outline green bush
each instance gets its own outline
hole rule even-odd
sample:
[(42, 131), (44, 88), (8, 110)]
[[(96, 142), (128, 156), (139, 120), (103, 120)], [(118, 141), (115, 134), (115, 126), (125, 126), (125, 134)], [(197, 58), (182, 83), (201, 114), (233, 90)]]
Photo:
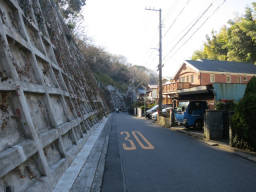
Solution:
[(235, 110), (235, 112), (232, 118), (232, 131), (233, 133), (232, 144), (237, 147), (242, 148), (253, 150), (255, 151), (256, 149), (256, 125), (255, 121), (256, 113), (256, 77), (253, 77), (249, 82), (246, 89), (245, 94), (243, 98), (238, 104)]
[(147, 104), (146, 108), (149, 109), (155, 106), (157, 104), (153, 103), (151, 104)]
[(230, 101), (225, 103), (221, 102), (217, 103), (216, 105), (216, 109), (219, 110), (230, 111), (234, 111), (234, 110), (236, 106), (236, 104), (232, 101)]

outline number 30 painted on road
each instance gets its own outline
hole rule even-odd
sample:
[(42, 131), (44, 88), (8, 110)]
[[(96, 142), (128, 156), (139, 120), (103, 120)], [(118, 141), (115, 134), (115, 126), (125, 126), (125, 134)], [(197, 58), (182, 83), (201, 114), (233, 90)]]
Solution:
[[(154, 146), (145, 138), (141, 132), (137, 131), (132, 131), (132, 134), (135, 139), (142, 149), (149, 150), (153, 150), (154, 148)], [(136, 150), (136, 146), (134, 142), (130, 139), (130, 133), (126, 131), (123, 131), (119, 133), (122, 135), (126, 135), (124, 139), (125, 141), (129, 142), (129, 145), (127, 145), (126, 143), (122, 143), (124, 144), (122, 145), (124, 150)], [(144, 142), (145, 143), (147, 144), (145, 146), (142, 141), (141, 142), (140, 137)]]

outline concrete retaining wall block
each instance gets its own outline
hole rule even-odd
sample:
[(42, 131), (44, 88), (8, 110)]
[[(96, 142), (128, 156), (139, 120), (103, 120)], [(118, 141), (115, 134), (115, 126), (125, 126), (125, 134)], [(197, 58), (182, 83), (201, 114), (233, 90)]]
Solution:
[(86, 142), (86, 132), (102, 118), (103, 104), (98, 92), (91, 83), (93, 78), (82, 73), (81, 66), (88, 65), (71, 37), (53, 0), (0, 0), (0, 117), (0, 192), (4, 191), (15, 192), (52, 191), (59, 178), (71, 163), (75, 156)]

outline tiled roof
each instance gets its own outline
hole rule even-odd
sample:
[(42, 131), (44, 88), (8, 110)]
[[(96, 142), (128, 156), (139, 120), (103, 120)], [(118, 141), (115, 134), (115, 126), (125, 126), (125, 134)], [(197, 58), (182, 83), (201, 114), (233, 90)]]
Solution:
[(196, 68), (200, 71), (204, 71), (221, 72), (240, 73), (256, 74), (256, 65), (247, 63), (236, 62), (224, 61), (211, 60), (207, 60), (203, 59), (205, 60), (186, 60), (185, 62), (191, 65)]

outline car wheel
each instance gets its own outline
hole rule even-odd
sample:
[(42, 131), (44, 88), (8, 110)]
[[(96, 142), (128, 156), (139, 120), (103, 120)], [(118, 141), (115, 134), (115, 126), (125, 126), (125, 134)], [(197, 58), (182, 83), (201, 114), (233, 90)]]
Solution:
[(197, 129), (202, 129), (203, 125), (203, 124), (202, 120), (196, 120), (194, 124), (194, 128)]

